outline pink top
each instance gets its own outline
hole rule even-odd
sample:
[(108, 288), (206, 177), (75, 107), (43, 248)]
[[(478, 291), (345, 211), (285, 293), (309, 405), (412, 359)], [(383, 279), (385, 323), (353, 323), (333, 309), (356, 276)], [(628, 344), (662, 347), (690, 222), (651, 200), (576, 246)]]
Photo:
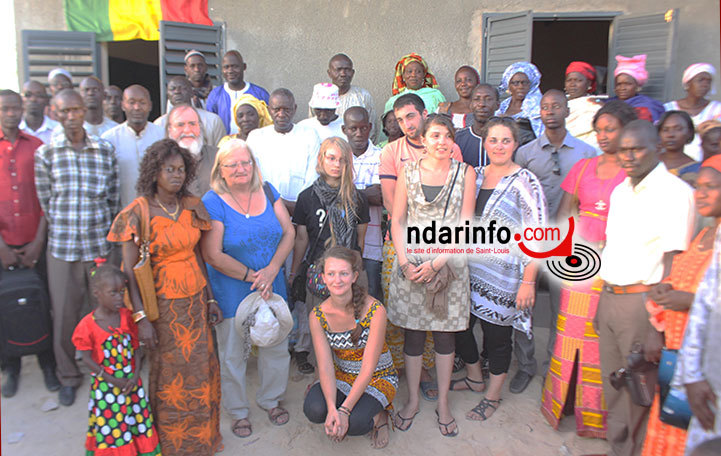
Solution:
[[(607, 217), (609, 212), (609, 206), (610, 196), (614, 188), (626, 178), (625, 170), (621, 170), (613, 178), (605, 180), (599, 179), (596, 172), (599, 156), (588, 159), (581, 159), (573, 166), (562, 183), (561, 188), (568, 193), (573, 194), (578, 181), (578, 196), (579, 206), (578, 231), (584, 240), (598, 242), (605, 240), (605, 233)], [(584, 165), (588, 160), (588, 164), (584, 170)], [(582, 174), (579, 182), (579, 175), (583, 170)]]

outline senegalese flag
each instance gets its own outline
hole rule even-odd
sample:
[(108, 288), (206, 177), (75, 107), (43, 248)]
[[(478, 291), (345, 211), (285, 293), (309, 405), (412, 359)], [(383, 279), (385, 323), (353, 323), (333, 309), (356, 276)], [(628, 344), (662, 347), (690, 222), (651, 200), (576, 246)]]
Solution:
[(137, 39), (150, 40), (159, 40), (159, 20), (208, 25), (213, 25), (208, 15), (208, 0), (64, 0), (66, 22), (70, 31), (96, 32), (96, 41), (121, 41)]

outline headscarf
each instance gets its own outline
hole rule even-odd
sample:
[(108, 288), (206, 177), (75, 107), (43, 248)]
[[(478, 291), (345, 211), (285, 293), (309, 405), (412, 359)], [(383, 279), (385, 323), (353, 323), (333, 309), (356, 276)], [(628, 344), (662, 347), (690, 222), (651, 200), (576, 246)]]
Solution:
[[(346, 216), (346, 211), (340, 201), (339, 187), (331, 187), (322, 177), (318, 177), (311, 186), (314, 192), (327, 212), (327, 217), (330, 217), (329, 221), (331, 237), (334, 244), (353, 249), (353, 238), (359, 219), (353, 212)], [(355, 197), (357, 197), (357, 191)]]
[(702, 162), (701, 167), (701, 168), (705, 168), (707, 167), (712, 168), (721, 173), (721, 155), (715, 155), (711, 157)]
[[(541, 78), (541, 74), (535, 65), (529, 62), (522, 61), (516, 62), (507, 67), (503, 74), (499, 88), (502, 93), (508, 91), (510, 79), (517, 73), (524, 73), (528, 78), (530, 82), (529, 90), (522, 103), (521, 111), (512, 117), (514, 118), (526, 118), (530, 120), (536, 137), (540, 137), (544, 130), (543, 125), (540, 119), (540, 103), (542, 96), (539, 87)], [(498, 115), (505, 113), (511, 101), (510, 96), (501, 102), (500, 107), (497, 112)]]
[(270, 115), (266, 103), (249, 94), (242, 94), (234, 103), (231, 112), (233, 122), (237, 125), (237, 115), (236, 113), (239, 106), (248, 104), (253, 107), (257, 112), (259, 119), (259, 128), (274, 124)]
[(619, 55), (615, 57), (617, 65), (614, 71), (614, 77), (616, 77), (620, 74), (626, 74), (634, 78), (639, 86), (640, 87), (644, 85), (648, 80), (648, 73), (645, 68), (647, 55), (642, 54), (631, 57), (626, 57)]
[(48, 83), (52, 82), (52, 79), (58, 75), (63, 75), (69, 79), (71, 81), (72, 81), (72, 77), (71, 73), (66, 70), (62, 68), (55, 68), (48, 73)]
[(589, 80), (591, 84), (590, 85), (589, 93), (592, 93), (596, 91), (597, 80), (596, 72), (595, 68), (587, 62), (579, 61), (573, 61), (567, 66), (565, 73), (566, 76), (573, 72), (577, 72), (581, 74)]
[[(697, 75), (703, 72), (709, 73), (713, 78), (716, 73), (714, 66), (708, 63), (696, 63), (689, 66), (684, 72), (682, 78), (682, 82), (684, 89), (688, 89), (688, 83)], [(715, 87), (712, 85), (710, 93), (715, 95)]]
[(710, 130), (717, 128), (721, 128), (721, 122), (717, 120), (713, 119), (711, 120), (707, 120), (697, 125), (696, 130), (697, 134), (702, 137)]
[(401, 58), (397, 63), (395, 67), (395, 75), (392, 88), (392, 94), (396, 95), (407, 88), (402, 76), (404, 70), (409, 63), (414, 62), (418, 62), (424, 67), (426, 74), (424, 83), (422, 87), (438, 88), (438, 84), (434, 75), (430, 72), (427, 64), (423, 58), (415, 53), (411, 53)]

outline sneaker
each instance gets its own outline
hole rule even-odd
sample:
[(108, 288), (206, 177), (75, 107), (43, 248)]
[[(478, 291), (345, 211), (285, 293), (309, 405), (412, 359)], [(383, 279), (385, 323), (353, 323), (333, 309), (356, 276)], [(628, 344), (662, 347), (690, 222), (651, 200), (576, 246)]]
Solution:
[(296, 352), (296, 356), (295, 358), (298, 371), (303, 374), (310, 374), (314, 372), (314, 366), (308, 361), (308, 357), (309, 353), (307, 352)]
[(510, 392), (516, 394), (520, 394), (526, 389), (533, 377), (527, 373), (522, 371), (518, 371), (515, 375), (511, 381), (509, 386)]
[(59, 391), (59, 403), (65, 406), (70, 406), (74, 404), (76, 392), (76, 388), (69, 386), (62, 386)]
[(18, 389), (19, 377), (18, 373), (9, 373), (5, 372), (4, 375), (6, 378), (2, 385), (2, 397), (10, 398), (16, 395)]
[(57, 391), (62, 387), (55, 373), (55, 368), (44, 368), (43, 371), (44, 382), (47, 390), (51, 392)]

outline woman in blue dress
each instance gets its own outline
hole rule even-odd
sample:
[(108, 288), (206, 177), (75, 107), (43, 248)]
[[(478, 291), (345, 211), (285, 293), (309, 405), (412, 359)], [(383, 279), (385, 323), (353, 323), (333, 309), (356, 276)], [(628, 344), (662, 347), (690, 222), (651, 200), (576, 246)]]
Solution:
[[(243, 140), (233, 139), (224, 143), (217, 154), (210, 179), (212, 189), (202, 198), (211, 219), (211, 230), (205, 234), (201, 242), (203, 256), (208, 263), (208, 277), (225, 320), (216, 326), (221, 372), (222, 403), (233, 418), (232, 432), (239, 437), (248, 437), (253, 432), (248, 418), (249, 406), (245, 387), (246, 351), (237, 349), (245, 342), (234, 328), (234, 319), (238, 306), (245, 297), (254, 291), (259, 291), (265, 300), (275, 293), (286, 299), (287, 295), (282, 267), (293, 246), (295, 234), (289, 215), (275, 188), (262, 182), (255, 158)], [(289, 419), (288, 411), (278, 405), (286, 390), (290, 360), (286, 339), (278, 345), (258, 348), (258, 368), (261, 381), (256, 397), (257, 403), (268, 412), (269, 420), (276, 425), (284, 425)]]

